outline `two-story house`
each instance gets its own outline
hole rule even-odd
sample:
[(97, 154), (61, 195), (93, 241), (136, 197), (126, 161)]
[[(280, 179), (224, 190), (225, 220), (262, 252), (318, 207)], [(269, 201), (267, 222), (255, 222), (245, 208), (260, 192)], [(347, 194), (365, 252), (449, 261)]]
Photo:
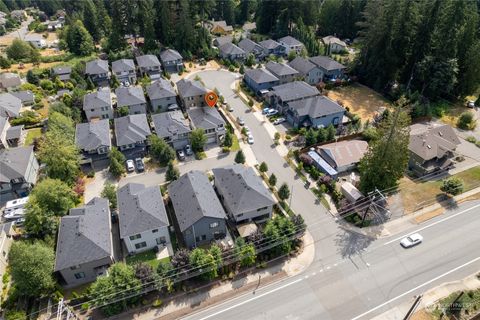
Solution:
[(109, 89), (101, 90), (95, 92), (89, 93), (84, 96), (83, 105), (83, 109), (85, 113), (87, 120), (90, 121), (93, 119), (113, 119), (114, 115), (111, 93)]
[(238, 47), (245, 51), (246, 55), (253, 54), (257, 61), (261, 60), (265, 57), (265, 53), (263, 47), (257, 43), (251, 40), (252, 39), (244, 38), (246, 39), (242, 39), (238, 44)]
[(284, 51), (287, 55), (291, 52), (293, 51), (297, 54), (295, 55), (300, 55), (304, 47), (304, 44), (295, 38), (291, 36), (286, 36), (279, 39), (278, 38), (278, 42), (284, 46), (286, 50)]
[(120, 83), (125, 84), (128, 82), (128, 84), (135, 84), (137, 80), (136, 74), (136, 70), (134, 62), (132, 59), (120, 59), (112, 62), (112, 71), (115, 76)]
[(38, 49), (42, 49), (46, 47), (47, 45), (46, 39), (40, 34), (28, 34), (24, 37), (24, 41), (30, 44), (34, 47)]
[(17, 87), (21, 85), (21, 80), (19, 75), (15, 73), (7, 72), (3, 73), (0, 73), (0, 89), (8, 89)]
[(191, 108), (187, 110), (188, 117), (190, 118), (193, 129), (203, 129), (207, 138), (207, 144), (212, 143), (220, 143), (223, 139), (225, 135), (225, 122), (224, 120), (216, 108), (206, 107), (199, 107), (195, 108)]
[(152, 249), (156, 247), (166, 247), (171, 243), (169, 232), (169, 223), (162, 195), (158, 186), (146, 187), (142, 184), (134, 183), (129, 183), (118, 189), (117, 194), (119, 217), (120, 238), (125, 245), (129, 254), (133, 254)]
[(141, 86), (131, 86), (129, 87), (118, 87), (115, 92), (117, 99), (117, 110), (123, 107), (127, 107), (130, 115), (137, 114), (146, 114), (147, 110), (147, 104), (145, 96), (143, 90)]
[(345, 42), (334, 36), (327, 36), (322, 38), (322, 40), (325, 45), (327, 49), (327, 54), (337, 53), (344, 52), (347, 50), (347, 46)]
[(337, 142), (322, 145), (316, 148), (317, 153), (338, 173), (340, 173), (355, 169), (355, 168), (368, 150), (368, 142), (361, 140), (345, 140)]
[(219, 54), (220, 58), (225, 59), (227, 59), (231, 61), (238, 61), (240, 62), (245, 60), (246, 56), (246, 55), (245, 51), (236, 45), (230, 42), (227, 42), (220, 46), (219, 47)]
[(287, 121), (295, 128), (305, 127), (322, 128), (327, 128), (330, 124), (337, 126), (340, 124), (346, 111), (343, 107), (329, 98), (324, 96), (315, 96), (309, 98), (287, 102), (286, 117)]
[(298, 56), (287, 64), (299, 72), (298, 76), (302, 78), (306, 82), (311, 85), (315, 85), (322, 81), (323, 77), (323, 71), (317, 66), (308, 60), (308, 59)]
[(66, 82), (70, 80), (71, 79), (71, 75), (72, 69), (70, 66), (55, 66), (57, 67), (53, 67), (51, 71), (51, 74), (53, 78), (58, 77), (58, 79), (64, 82)]
[(35, 102), (35, 97), (33, 92), (29, 90), (23, 90), (19, 91), (11, 92), (12, 95), (20, 99), (23, 106), (32, 106)]
[(249, 69), (245, 71), (243, 79), (247, 85), (256, 95), (260, 95), (273, 87), (279, 85), (280, 81), (277, 77), (267, 70), (263, 69)]
[(180, 150), (184, 148), (189, 142), (189, 136), (191, 132), (189, 121), (185, 118), (183, 114), (180, 110), (176, 110), (152, 115), (152, 119), (155, 132), (157, 136), (163, 139), (168, 143), (176, 150)]
[(137, 56), (136, 59), (139, 70), (140, 73), (143, 78), (143, 76), (147, 76), (149, 77), (153, 80), (160, 78), (161, 74), (161, 66), (160, 62), (156, 56), (154, 55), (149, 54), (147, 55)]
[(302, 81), (295, 81), (288, 83), (284, 84), (273, 87), (271, 91), (267, 95), (266, 100), (269, 105), (273, 108), (277, 109), (280, 113), (284, 113), (288, 108), (288, 103), (299, 100), (302, 100), (320, 95), (320, 92), (315, 87), (311, 86), (306, 83)]
[(345, 71), (346, 67), (334, 60), (329, 57), (323, 56), (316, 56), (308, 59), (319, 68), (323, 73), (323, 81), (330, 81), (341, 78), (344, 76)]
[(148, 124), (146, 114), (134, 114), (136, 115), (131, 115), (114, 119), (115, 134), (116, 142), (116, 146), (122, 151), (133, 149), (137, 148), (136, 149), (141, 152), (145, 152), (147, 144), (147, 140), (151, 133), (150, 128)]
[(112, 234), (111, 217), (108, 200), (104, 198), (94, 198), (84, 206), (70, 209), (69, 215), (62, 217), (59, 226), (56, 254), (54, 270), (60, 277), (62, 284), (68, 288), (74, 287), (95, 281), (98, 276), (105, 275), (109, 267), (115, 262), (113, 241)]
[(177, 51), (173, 49), (166, 49), (160, 53), (160, 57), (164, 70), (169, 73), (176, 73), (184, 70), (183, 62), (183, 58), (178, 51)]
[(10, 93), (4, 93), (0, 94), (0, 115), (1, 117), (10, 118), (14, 118), (19, 116), (22, 105), (21, 99), (20, 99), (16, 97)]
[(190, 108), (206, 106), (205, 100), (205, 96), (209, 91), (205, 88), (203, 86), (199, 81), (194, 81), (184, 78), (176, 83), (180, 101), (184, 109), (187, 110)]
[(227, 25), (226, 21), (222, 20), (223, 21), (210, 21), (208, 22), (209, 30), (212, 34), (221, 35), (228, 34), (232, 32), (233, 31), (233, 27), (231, 25)]
[(278, 63), (271, 61), (266, 64), (265, 68), (269, 71), (276, 77), (279, 79), (279, 84), (282, 84), (294, 81), (298, 76), (299, 78), (299, 72), (287, 64), (283, 63)]
[(194, 248), (201, 245), (206, 245), (216, 240), (224, 238), (227, 233), (226, 224), (226, 214), (208, 178), (203, 172), (197, 171), (190, 171), (179, 178), (168, 186), (169, 195), (174, 211), (178, 228), (182, 234), (185, 246), (189, 248)]
[(259, 45), (263, 48), (265, 56), (273, 55), (278, 56), (284, 56), (286, 53), (286, 49), (283, 45), (278, 42), (271, 39), (268, 39), (263, 41), (259, 42)]
[(176, 97), (176, 93), (170, 81), (160, 78), (147, 86), (146, 90), (148, 98), (149, 98), (151, 107), (153, 112), (164, 112), (170, 109), (178, 108)]
[(0, 276), (2, 279), (5, 274), (8, 266), (8, 257), (11, 246), (13, 242), (13, 236), (15, 233), (13, 229), (13, 222), (6, 223), (0, 224), (0, 252), (2, 253), (0, 256)]
[(110, 79), (110, 75), (108, 61), (99, 59), (97, 59), (86, 63), (86, 68), (85, 73), (91, 80), (94, 83), (98, 86), (109, 86)]
[(76, 125), (75, 141), (77, 146), (81, 151), (84, 159), (91, 161), (99, 160), (108, 158), (108, 154), (111, 149), (111, 140), (109, 122), (108, 118), (102, 120), (94, 121), (87, 123), (80, 123)]

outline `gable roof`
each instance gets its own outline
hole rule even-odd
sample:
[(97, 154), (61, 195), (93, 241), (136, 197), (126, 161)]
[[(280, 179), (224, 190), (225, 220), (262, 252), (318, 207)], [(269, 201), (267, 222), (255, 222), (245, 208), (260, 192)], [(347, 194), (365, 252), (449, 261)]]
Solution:
[(166, 98), (167, 97), (176, 97), (176, 93), (170, 82), (170, 81), (161, 78), (157, 80), (148, 85), (146, 89), (148, 96), (150, 100)]
[(183, 58), (178, 51), (177, 51), (173, 49), (166, 49), (160, 53), (160, 58), (162, 61), (163, 62), (171, 61), (182, 60)]
[(175, 215), (177, 219), (181, 232), (183, 232), (204, 217), (209, 217), (221, 219), (226, 219), (226, 214), (207, 176), (202, 172), (194, 170), (183, 175), (177, 180), (171, 183), (168, 187), (169, 194), (174, 208)]
[(227, 42), (220, 46), (219, 45), (219, 50), (222, 54), (227, 55), (238, 55), (245, 54), (245, 51), (236, 45), (230, 42)]
[(293, 82), (287, 83), (273, 87), (270, 93), (277, 96), (284, 102), (286, 102), (315, 96), (320, 95), (320, 93), (317, 88), (309, 85), (303, 81), (295, 81)]
[(194, 81), (184, 78), (176, 83), (179, 95), (183, 98), (188, 97), (203, 95), (209, 92), (208, 91), (199, 81)]
[(84, 110), (87, 109), (104, 107), (105, 106), (111, 106), (112, 102), (111, 98), (111, 94), (110, 90), (100, 90), (95, 92), (89, 93), (84, 96), (83, 107)]
[(138, 66), (142, 68), (150, 67), (159, 66), (161, 65), (159, 60), (158, 59), (155, 55), (143, 55), (141, 56), (137, 56), (136, 59)]
[(66, 75), (71, 73), (72, 69), (70, 66), (57, 66), (52, 68), (52, 71), (54, 75)]
[(286, 36), (279, 39), (278, 38), (278, 42), (279, 42), (288, 46), (295, 46), (302, 45), (304, 44), (295, 38), (291, 36)]
[(239, 164), (238, 164), (212, 169), (215, 179), (215, 185), (221, 194), (222, 194), (224, 203), (232, 210), (234, 214), (246, 212), (273, 205), (276, 203), (270, 193), (261, 180), (255, 173), (253, 169)]
[(277, 76), (294, 75), (298, 74), (299, 72), (290, 66), (284, 63), (278, 63), (271, 61), (266, 64), (266, 69), (273, 73), (273, 74)]
[(311, 70), (317, 67), (316, 66), (316, 65), (309, 61), (309, 60), (302, 57), (296, 57), (295, 59), (288, 63), (291, 67), (303, 74), (306, 74)]
[(322, 151), (322, 157), (325, 153), (330, 158), (331, 162), (335, 163), (335, 167), (337, 168), (354, 164), (358, 163), (362, 159), (368, 148), (368, 142), (361, 140), (346, 140), (338, 142), (323, 145), (317, 148)]
[(77, 146), (81, 149), (87, 151), (97, 150), (96, 149), (102, 146), (106, 146), (111, 147), (109, 120), (106, 119), (96, 121), (87, 123), (80, 123), (76, 125), (76, 129), (75, 140)]
[(226, 36), (224, 36), (218, 37), (214, 39), (214, 43), (218, 46), (220, 46), (226, 43), (231, 43), (233, 39), (233, 37), (228, 35)]
[(45, 39), (41, 34), (35, 33), (31, 33), (33, 34), (29, 34), (25, 35), (24, 39), (26, 42), (33, 41), (45, 41)]
[(22, 107), (22, 103), (20, 99), (9, 93), (2, 93), (4, 94), (0, 94), (0, 116), (5, 117), (17, 117), (19, 114)]
[(410, 133), (409, 150), (426, 161), (436, 158), (440, 158), (444, 156), (446, 152), (455, 150), (457, 145), (461, 143), (454, 130), (449, 125), (433, 124), (415, 124), (410, 127)]
[(314, 119), (319, 117), (347, 111), (343, 107), (329, 98), (325, 96), (317, 96), (309, 98), (290, 102), (287, 104), (297, 112), (299, 116), (307, 115)]
[(143, 91), (142, 87), (138, 86), (133, 86), (127, 87), (119, 86), (115, 91), (117, 98), (117, 107), (136, 105), (146, 103), (146, 100)]
[(95, 74), (99, 74), (108, 73), (109, 70), (108, 61), (99, 59), (97, 59), (86, 63), (86, 69), (85, 73), (94, 75)]
[(190, 108), (187, 113), (192, 122), (193, 127), (196, 128), (209, 129), (216, 128), (220, 125), (226, 125), (224, 120), (216, 108), (206, 107), (197, 107), (195, 108)]
[[(24, 125), (16, 125), (18, 126), (13, 126), (7, 129), (6, 135), (6, 139), (8, 140), (13, 139), (20, 139), (22, 135), (24, 129)], [(0, 118), (1, 119), (2, 119), (1, 117)], [(1, 124), (0, 126), (1, 128)], [(1, 120), (0, 121), (1, 123)]]
[(263, 69), (247, 69), (245, 72), (245, 76), (246, 76), (251, 79), (257, 84), (269, 82), (280, 81), (277, 77), (267, 70)]
[(116, 118), (114, 120), (116, 143), (117, 147), (118, 146), (130, 144), (146, 140), (151, 133), (145, 114), (135, 114), (133, 115), (129, 115), (124, 117)]
[(157, 228), (170, 226), (169, 224), (163, 199), (158, 186), (146, 187), (142, 184), (134, 183), (129, 183), (118, 189), (117, 193), (119, 216), (120, 238), (126, 238), (126, 237)]
[(24, 91), (11, 92), (11, 94), (21, 100), (22, 103), (26, 103), (33, 102), (34, 100), (34, 95), (32, 91), (28, 90), (22, 90)]
[(256, 47), (258, 50), (262, 50), (262, 47), (257, 43), (251, 40), (252, 39), (244, 38), (246, 39), (242, 39), (237, 45), (247, 53), (251, 53)]
[(327, 45), (332, 44), (332, 43), (337, 44), (341, 46), (346, 47), (347, 46), (345, 42), (342, 41), (338, 38), (334, 36), (325, 36), (327, 37), (323, 37), (322, 40), (326, 46)]
[(113, 245), (111, 229), (109, 203), (108, 199), (95, 197), (83, 207), (71, 209), (69, 215), (61, 218), (58, 235), (55, 264), (54, 270), (58, 271), (90, 262), (113, 256)]
[(33, 146), (27, 146), (23, 147), (19, 147), (0, 150), (0, 182), (10, 183), (12, 179), (24, 178), (26, 177), (30, 159), (33, 153)]
[(115, 72), (123, 72), (127, 71), (135, 70), (135, 65), (133, 60), (131, 59), (122, 59), (112, 62), (112, 71)]
[(188, 121), (180, 110), (165, 112), (152, 115), (152, 120), (154, 124), (156, 134), (160, 137), (164, 138), (174, 135), (182, 134), (192, 132)]
[(226, 21), (222, 20), (223, 21), (213, 21), (211, 22), (211, 26), (210, 30), (215, 29), (213, 28), (219, 27), (224, 30), (227, 31), (232, 31), (233, 29), (233, 27), (229, 25), (227, 25)]
[(277, 48), (279, 46), (281, 46), (281, 44), (271, 39), (269, 39), (259, 42), (259, 45), (266, 49), (270, 49), (269, 50)]
[(314, 57), (310, 57), (309, 60), (314, 64), (328, 71), (341, 69), (345, 69), (346, 67), (334, 60), (328, 57), (324, 56), (316, 56)]

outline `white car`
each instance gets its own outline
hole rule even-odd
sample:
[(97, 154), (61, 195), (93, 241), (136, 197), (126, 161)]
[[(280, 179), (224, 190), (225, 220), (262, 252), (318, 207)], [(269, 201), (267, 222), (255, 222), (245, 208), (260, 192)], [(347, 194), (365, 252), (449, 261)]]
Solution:
[(242, 126), (246, 125), (245, 124), (245, 123), (244, 119), (239, 117), (237, 120), (239, 125)]
[(244, 126), (246, 135), (248, 136), (251, 135), (251, 132), (248, 126)]
[(248, 135), (247, 140), (247, 141), (249, 144), (253, 144), (254, 143), (254, 139), (252, 135)]
[(419, 244), (423, 241), (423, 237), (419, 234), (418, 233), (414, 233), (404, 238), (400, 241), (401, 246), (405, 248), (409, 248)]
[(287, 120), (283, 117), (279, 117), (281, 118), (278, 118), (275, 120), (273, 122), (274, 125), (277, 125), (286, 121)]
[(131, 172), (135, 171), (135, 167), (134, 162), (132, 159), (130, 159), (126, 161), (126, 165), (128, 173), (129, 172)]
[(26, 217), (25, 216), (25, 212), (23, 208), (20, 208), (6, 214), (4, 214), (4, 218), (7, 220), (15, 220)]

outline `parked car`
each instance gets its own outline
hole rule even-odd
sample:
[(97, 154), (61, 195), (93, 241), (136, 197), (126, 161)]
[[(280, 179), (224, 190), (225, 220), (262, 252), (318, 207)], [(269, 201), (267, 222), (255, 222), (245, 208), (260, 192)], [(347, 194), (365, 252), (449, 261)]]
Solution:
[(130, 159), (126, 161), (126, 167), (128, 172), (134, 172), (135, 170), (134, 161), (131, 159)]
[(139, 172), (143, 172), (145, 169), (143, 161), (141, 158), (136, 158), (135, 160), (135, 164), (137, 169)]
[(237, 121), (240, 126), (244, 126), (245, 124), (245, 122), (243, 118), (238, 117), (237, 120)]
[(4, 218), (7, 220), (15, 220), (26, 217), (25, 216), (25, 211), (22, 207), (21, 209), (17, 209), (8, 213), (4, 214)]
[(244, 126), (245, 132), (247, 136), (251, 134), (251, 132), (248, 126)]
[(192, 150), (190, 145), (188, 143), (185, 147), (185, 152), (187, 156), (189, 156), (193, 154), (193, 150)]
[(229, 104), (227, 104), (227, 109), (229, 112), (233, 112), (234, 111), (233, 107)]
[(250, 133), (247, 138), (247, 142), (250, 144), (253, 144), (254, 143), (254, 139), (252, 135)]
[(278, 114), (278, 110), (272, 109), (270, 109), (266, 114), (267, 117), (273, 116), (277, 114)]
[(178, 150), (177, 153), (177, 155), (180, 161), (181, 159), (181, 161), (185, 160), (185, 154), (183, 150)]
[(271, 110), (275, 110), (274, 109), (266, 107), (266, 109), (265, 107), (262, 111), (262, 114), (268, 114)]
[(467, 107), (470, 108), (475, 108), (475, 102), (471, 100), (469, 101), (467, 101)]
[(423, 237), (419, 234), (418, 233), (414, 233), (404, 238), (400, 241), (401, 246), (405, 248), (409, 248), (419, 244), (423, 241)]
[(273, 122), (274, 125), (277, 125), (286, 121), (287, 120), (283, 117), (279, 117), (281, 118), (278, 118), (275, 120)]
[(18, 219), (13, 221), (14, 225), (17, 227), (21, 227), (23, 226), (25, 222), (25, 218), (20, 218)]

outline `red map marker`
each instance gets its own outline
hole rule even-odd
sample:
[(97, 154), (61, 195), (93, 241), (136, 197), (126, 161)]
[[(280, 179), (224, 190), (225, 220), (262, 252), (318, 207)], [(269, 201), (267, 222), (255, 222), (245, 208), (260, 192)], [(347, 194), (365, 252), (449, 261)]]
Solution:
[(206, 104), (210, 107), (214, 107), (215, 106), (218, 99), (218, 97), (216, 93), (212, 91), (205, 95), (205, 100)]

